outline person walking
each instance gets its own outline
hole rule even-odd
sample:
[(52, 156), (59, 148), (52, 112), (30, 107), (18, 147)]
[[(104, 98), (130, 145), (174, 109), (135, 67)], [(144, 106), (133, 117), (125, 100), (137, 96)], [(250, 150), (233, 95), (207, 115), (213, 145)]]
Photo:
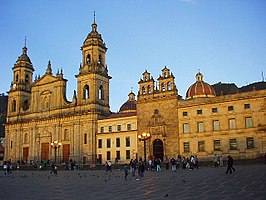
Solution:
[(170, 162), (167, 156), (166, 156), (164, 161), (166, 169), (167, 171), (169, 168), (169, 164)]
[(227, 159), (228, 157), (227, 162), (227, 169), (226, 173), (227, 175), (229, 171), (231, 175), (232, 173), (232, 168), (234, 172), (235, 170), (234, 166), (233, 168), (233, 163), (234, 161), (232, 156), (230, 155), (228, 155)]
[(127, 177), (129, 173), (128, 166), (126, 163), (124, 166), (124, 175), (125, 173), (124, 177), (126, 181), (127, 179)]
[(217, 155), (215, 154), (213, 158), (213, 164), (215, 168), (218, 168), (219, 160)]

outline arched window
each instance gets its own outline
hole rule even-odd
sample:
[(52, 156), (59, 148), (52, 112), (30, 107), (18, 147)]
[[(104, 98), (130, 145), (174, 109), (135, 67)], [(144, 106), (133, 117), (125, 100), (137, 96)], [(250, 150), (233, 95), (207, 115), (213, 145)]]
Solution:
[(27, 73), (25, 76), (25, 82), (28, 83), (29, 83), (29, 75)]
[(24, 111), (28, 109), (29, 107), (29, 101), (27, 100), (26, 99), (23, 103), (23, 109)]
[(91, 63), (91, 58), (90, 54), (88, 54), (86, 60), (86, 61), (88, 64)]
[(171, 82), (168, 82), (167, 85), (167, 90), (172, 90), (172, 86)]
[(152, 86), (148, 85), (148, 93), (151, 94), (152, 90), (151, 92), (151, 87)]
[(100, 53), (98, 63), (99, 64), (103, 63), (102, 62), (102, 55)]
[(83, 91), (83, 99), (88, 99), (89, 97), (89, 86), (87, 85), (85, 85)]
[(16, 112), (16, 100), (14, 100), (12, 101), (11, 110), (12, 112)]
[(104, 98), (104, 92), (102, 84), (99, 88), (99, 99), (103, 100)]
[(161, 85), (161, 90), (164, 91), (166, 90), (165, 85), (163, 82)]
[(16, 78), (15, 82), (18, 82), (19, 78), (19, 76), (20, 75), (16, 74)]
[(146, 94), (146, 91), (144, 85), (142, 88), (142, 94)]

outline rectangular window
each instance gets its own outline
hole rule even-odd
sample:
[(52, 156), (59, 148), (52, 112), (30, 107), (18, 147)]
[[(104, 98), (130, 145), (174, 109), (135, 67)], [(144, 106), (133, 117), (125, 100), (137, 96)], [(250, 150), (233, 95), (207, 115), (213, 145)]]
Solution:
[(116, 138), (116, 147), (120, 147), (120, 138)]
[(183, 116), (188, 116), (188, 113), (187, 112), (183, 112)]
[(108, 128), (109, 132), (112, 132), (112, 126), (109, 126)]
[(127, 130), (131, 130), (131, 124), (127, 124)]
[(121, 130), (121, 125), (117, 125), (117, 131), (120, 132)]
[(189, 133), (190, 132), (189, 129), (189, 125), (190, 124), (187, 123), (183, 124), (183, 133)]
[(234, 109), (234, 107), (232, 106), (228, 106), (228, 111), (233, 111)]
[(101, 133), (104, 133), (104, 127), (101, 127), (100, 130)]
[(190, 143), (189, 142), (184, 142), (183, 144), (185, 154), (186, 153), (190, 152)]
[(197, 110), (197, 114), (202, 114), (202, 110)]
[(221, 151), (221, 144), (220, 140), (214, 140), (214, 151)]
[(10, 144), (10, 149), (12, 149), (13, 145), (13, 141), (11, 141)]
[(250, 104), (244, 104), (244, 108), (247, 109), (251, 108), (250, 107)]
[(254, 148), (254, 138), (253, 137), (250, 137), (246, 138), (247, 145), (247, 149), (251, 149)]
[(107, 160), (111, 160), (111, 153), (112, 152), (108, 151), (107, 150), (106, 155)]
[(85, 132), (84, 137), (84, 144), (87, 144), (87, 134)]
[(233, 119), (229, 119), (229, 129), (236, 129), (236, 123), (234, 117)]
[(130, 147), (130, 137), (126, 137), (126, 147)]
[(217, 113), (218, 110), (215, 106), (213, 109), (212, 107), (212, 112), (215, 113)]
[(131, 159), (130, 154), (130, 150), (126, 150), (126, 159)]
[(234, 137), (234, 139), (231, 139), (229, 140), (230, 144), (230, 150), (237, 150), (237, 141)]
[(213, 130), (216, 131), (220, 129), (219, 126), (220, 126), (219, 121), (220, 120), (213, 120)]
[(204, 123), (202, 122), (198, 122), (198, 132), (204, 132)]
[(98, 139), (98, 148), (102, 148), (102, 139)]
[(245, 121), (246, 128), (252, 128), (252, 118), (251, 117), (247, 117), (246, 116)]
[(122, 159), (120, 157), (120, 151), (116, 151), (116, 159), (118, 160)]
[(203, 141), (199, 141), (198, 144), (198, 151), (200, 152), (204, 152), (205, 150), (205, 142)]
[(111, 138), (108, 138), (107, 141), (107, 148), (111, 148)]

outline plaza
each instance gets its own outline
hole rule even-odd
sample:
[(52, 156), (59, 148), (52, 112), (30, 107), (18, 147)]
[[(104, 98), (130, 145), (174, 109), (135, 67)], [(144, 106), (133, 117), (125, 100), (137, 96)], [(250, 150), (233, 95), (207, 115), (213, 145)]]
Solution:
[(236, 171), (231, 174), (226, 174), (226, 167), (215, 168), (208, 166), (201, 167), (197, 170), (186, 170), (180, 169), (176, 172), (164, 169), (160, 172), (150, 171), (145, 171), (145, 176), (141, 178), (137, 176), (134, 177), (128, 176), (127, 180), (124, 179), (124, 173), (122, 169), (114, 169), (112, 174), (108, 174), (103, 170), (76, 170), (72, 171), (58, 170), (58, 176), (52, 176), (48, 170), (38, 171), (13, 171), (10, 176), (4, 176), (3, 170), (0, 179), (0, 199), (6, 199), (10, 200), (21, 199), (36, 199), (40, 200), (45, 199), (112, 199), (197, 199), (210, 199), (265, 199), (266, 193), (266, 165), (260, 164), (254, 165), (235, 165)]

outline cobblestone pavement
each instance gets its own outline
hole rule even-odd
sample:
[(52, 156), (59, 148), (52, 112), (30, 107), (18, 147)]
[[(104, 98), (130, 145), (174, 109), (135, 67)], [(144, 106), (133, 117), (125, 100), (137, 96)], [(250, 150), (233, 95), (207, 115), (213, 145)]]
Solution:
[(50, 175), (49, 171), (14, 171), (11, 176), (7, 177), (3, 175), (3, 170), (0, 179), (0, 199), (10, 200), (21, 199), (48, 200), (61, 199), (67, 200), (70, 199), (125, 199), (134, 199), (138, 200), (143, 199), (199, 199), (203, 200), (208, 199), (242, 199), (240, 200), (249, 199), (266, 199), (266, 165), (251, 165), (247, 166), (236, 166), (236, 171), (231, 174), (225, 174), (226, 167), (219, 168), (203, 167), (197, 170), (179, 170), (175, 173), (165, 169), (161, 172), (145, 171), (145, 177), (139, 178), (138, 176), (134, 177), (129, 176), (125, 181), (123, 171), (117, 169), (113, 171), (113, 174), (107, 174), (103, 171), (98, 170), (92, 171), (59, 171), (57, 177)]

